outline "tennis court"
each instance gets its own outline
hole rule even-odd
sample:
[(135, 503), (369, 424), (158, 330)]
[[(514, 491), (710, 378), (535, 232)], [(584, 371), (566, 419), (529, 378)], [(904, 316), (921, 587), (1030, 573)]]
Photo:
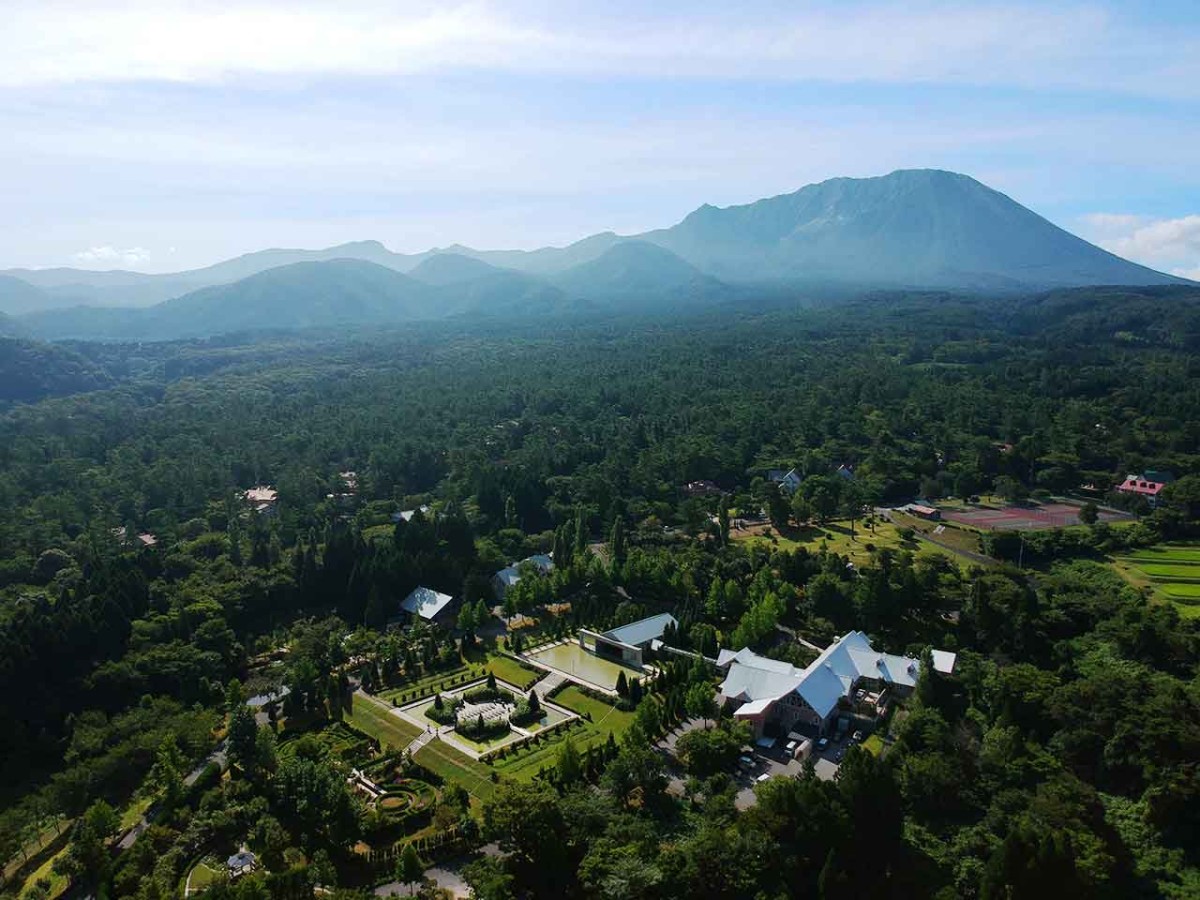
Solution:
[[(958, 510), (942, 509), (942, 519), (986, 531), (995, 530), (1037, 530), (1063, 527), (1081, 524), (1079, 517), (1080, 506), (1064, 503), (1048, 503), (1024, 505), (1015, 504), (1004, 508), (978, 507)], [(1107, 522), (1121, 521), (1132, 517), (1125, 514), (1103, 509), (1098, 512), (1100, 521)]]

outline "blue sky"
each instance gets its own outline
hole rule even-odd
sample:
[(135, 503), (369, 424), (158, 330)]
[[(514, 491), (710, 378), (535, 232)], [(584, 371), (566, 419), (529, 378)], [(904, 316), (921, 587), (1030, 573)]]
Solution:
[(482, 247), (529, 247), (570, 241), (600, 230), (633, 232), (673, 223), (698, 205), (743, 203), (837, 175), (877, 175), (902, 167), (941, 167), (971, 174), (1060, 224), (1121, 254), (1162, 269), (1200, 276), (1200, 3), (603, 3), (351, 3), (71, 2), (15, 0), (0, 36), (0, 267), (69, 265), (165, 271), (197, 266), (269, 245), (315, 247), (371, 237), (403, 252), (460, 242)]

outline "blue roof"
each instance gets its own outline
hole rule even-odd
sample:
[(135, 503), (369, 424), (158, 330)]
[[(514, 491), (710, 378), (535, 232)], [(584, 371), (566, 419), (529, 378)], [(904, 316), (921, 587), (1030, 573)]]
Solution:
[(662, 613), (617, 628), (607, 632), (604, 636), (626, 644), (637, 646), (661, 637), (668, 624), (678, 625), (677, 621), (670, 613)]

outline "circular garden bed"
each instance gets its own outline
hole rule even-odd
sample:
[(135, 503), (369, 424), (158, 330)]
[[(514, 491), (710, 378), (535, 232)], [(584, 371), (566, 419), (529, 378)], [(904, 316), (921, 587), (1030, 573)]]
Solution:
[(393, 784), (387, 785), (382, 796), (378, 802), (378, 808), (389, 815), (402, 816), (422, 811), (431, 806), (436, 799), (437, 793), (433, 786), (419, 779), (411, 778), (404, 778)]

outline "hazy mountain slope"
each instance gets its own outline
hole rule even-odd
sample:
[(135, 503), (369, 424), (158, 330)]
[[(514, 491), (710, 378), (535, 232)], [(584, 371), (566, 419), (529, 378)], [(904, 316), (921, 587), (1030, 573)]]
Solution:
[(563, 271), (576, 265), (593, 260), (617, 244), (630, 239), (611, 232), (603, 232), (582, 239), (564, 247), (545, 247), (530, 251), (520, 250), (479, 250), (459, 245), (454, 245), (438, 252), (448, 252), (477, 259), (495, 266), (541, 275), (546, 275)]
[(538, 277), (521, 272), (498, 270), (492, 274), (438, 288), (438, 294), (443, 299), (446, 311), (451, 314), (520, 316), (527, 315), (541, 315), (565, 311), (573, 306), (571, 299), (559, 288)]
[(51, 302), (44, 292), (25, 281), (15, 277), (0, 274), (0, 313), (11, 314), (20, 314), (46, 308), (47, 304)]
[(230, 283), (273, 268), (304, 262), (318, 262), (338, 260), (360, 260), (406, 273), (415, 266), (420, 258), (392, 252), (375, 239), (348, 243), (317, 250), (271, 249), (250, 253), (189, 273), (207, 280), (209, 284)]
[(0, 312), (0, 336), (19, 336), (24, 334), (26, 330), (24, 325), (19, 325), (12, 317)]
[(16, 277), (42, 290), (51, 302), (41, 308), (65, 307), (79, 305), (123, 306), (149, 306), (190, 293), (204, 287), (231, 283), (271, 269), (303, 262), (331, 261), (341, 259), (359, 259), (399, 271), (405, 271), (415, 266), (421, 257), (393, 253), (377, 241), (360, 241), (317, 250), (269, 249), (250, 253), (203, 268), (168, 274), (147, 274), (117, 270), (109, 271), (93, 271), (62, 268), (40, 270), (14, 269), (1, 273)]
[(230, 284), (205, 288), (150, 309), (157, 329), (180, 337), (250, 329), (318, 327), (393, 322), (425, 316), (434, 308), (431, 289), (390, 268), (359, 260), (340, 259), (323, 262), (302, 262), (270, 269)]
[[(1034, 289), (1094, 285), (1147, 285), (1186, 282), (1121, 259), (1061, 229), (1006, 196), (967, 176), (938, 170), (903, 170), (875, 178), (836, 178), (783, 195), (725, 209), (703, 205), (675, 226), (625, 238), (605, 231), (569, 245), (526, 251), (483, 251), (457, 245), (412, 255), (394, 253), (376, 241), (363, 241), (320, 250), (261, 250), (201, 269), (165, 275), (63, 269), (6, 271), (47, 295), (45, 306), (99, 305), (147, 306), (210, 286), (232, 283), (283, 266), (353, 258), (398, 272), (411, 272), (429, 286), (467, 285), (504, 268), (553, 281), (573, 296), (598, 297), (602, 291), (681, 291), (702, 273), (730, 285), (772, 283), (789, 289), (801, 285), (959, 289)], [(472, 288), (481, 302), (516, 302), (525, 293), (555, 302), (533, 283), (508, 278)], [(639, 242), (668, 250), (674, 257), (624, 256), (635, 251), (618, 249)], [(678, 262), (685, 261), (697, 269), (681, 280)], [(693, 282), (707, 292), (715, 289), (715, 282)], [(597, 269), (582, 268), (605, 260)], [(470, 307), (469, 297), (458, 309)]]
[(208, 287), (146, 309), (113, 309), (81, 307), (25, 317), (19, 320), (37, 335), (55, 339), (93, 337), (106, 338), (169, 339), (204, 336), (246, 330), (330, 327), (396, 322), (445, 314), (434, 289), (391, 269), (361, 260), (333, 260), (325, 262), (306, 262), (273, 268), (227, 285)]
[(492, 275), (503, 273), (503, 269), (489, 264), (480, 259), (462, 254), (449, 252), (438, 252), (430, 255), (408, 272), (409, 276), (424, 283), (435, 286), (459, 284)]
[(593, 260), (581, 263), (551, 277), (556, 285), (570, 295), (595, 300), (625, 301), (639, 299), (649, 302), (668, 301), (691, 297), (698, 301), (716, 297), (727, 292), (726, 286), (668, 250), (646, 241), (626, 240), (615, 245)]
[(777, 280), (944, 287), (1066, 286), (1090, 284), (1177, 284), (1177, 279), (1125, 261), (1061, 229), (1002, 194), (966, 176), (937, 170), (904, 170), (874, 179), (838, 178), (803, 188), (793, 193), (730, 208), (700, 207), (676, 226), (640, 236), (673, 251), (706, 272), (733, 281)]

